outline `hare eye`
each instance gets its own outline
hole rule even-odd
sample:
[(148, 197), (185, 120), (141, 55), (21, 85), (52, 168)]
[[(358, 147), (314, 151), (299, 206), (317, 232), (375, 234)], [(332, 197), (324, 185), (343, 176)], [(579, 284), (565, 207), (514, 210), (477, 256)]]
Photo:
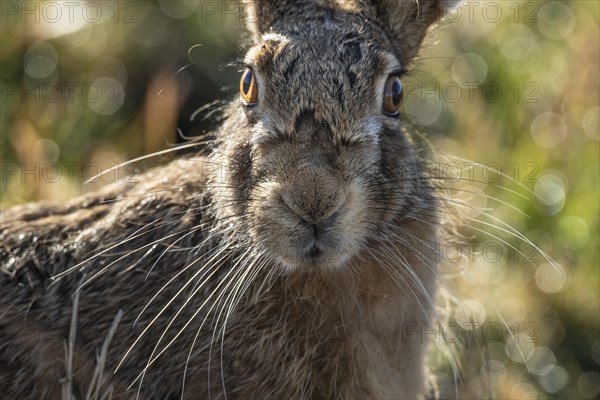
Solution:
[(395, 76), (389, 76), (385, 84), (384, 90), (383, 107), (384, 113), (390, 116), (398, 116), (400, 107), (403, 97), (403, 86), (401, 81), (399, 77)]
[(254, 72), (251, 68), (247, 68), (241, 78), (240, 83), (240, 91), (242, 99), (245, 105), (250, 106), (255, 105), (258, 101), (258, 89)]

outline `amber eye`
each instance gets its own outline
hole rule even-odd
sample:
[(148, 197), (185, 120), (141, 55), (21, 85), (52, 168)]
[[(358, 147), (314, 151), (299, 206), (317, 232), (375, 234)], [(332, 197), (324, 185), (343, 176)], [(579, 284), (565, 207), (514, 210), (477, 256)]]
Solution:
[(402, 103), (403, 95), (403, 86), (401, 81), (399, 77), (395, 76), (389, 76), (385, 84), (384, 90), (383, 107), (384, 113), (390, 116), (397, 116), (399, 112), (400, 107)]
[(245, 105), (251, 106), (258, 102), (258, 88), (255, 75), (251, 68), (247, 68), (241, 78), (240, 83), (240, 91), (242, 99)]

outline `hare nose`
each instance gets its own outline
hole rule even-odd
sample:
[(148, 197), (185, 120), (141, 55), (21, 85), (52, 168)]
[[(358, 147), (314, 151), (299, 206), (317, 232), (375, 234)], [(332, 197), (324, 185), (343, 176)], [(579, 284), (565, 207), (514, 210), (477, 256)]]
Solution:
[(305, 221), (313, 225), (315, 236), (320, 236), (323, 232), (334, 224), (339, 215), (339, 210), (344, 203), (345, 199), (343, 195), (330, 196), (324, 199), (314, 195), (310, 199), (301, 194), (297, 195), (287, 190), (282, 190), (280, 194), (283, 201), (289, 209)]

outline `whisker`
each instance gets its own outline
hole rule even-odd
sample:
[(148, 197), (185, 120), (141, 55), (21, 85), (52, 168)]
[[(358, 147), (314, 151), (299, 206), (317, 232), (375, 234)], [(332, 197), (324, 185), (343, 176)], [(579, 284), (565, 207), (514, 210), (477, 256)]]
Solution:
[[(130, 388), (139, 379), (143, 377), (148, 369), (174, 342), (196, 317), (216, 292), (224, 284), (231, 273), (235, 272), (237, 267), (241, 261), (251, 250), (249, 247), (244, 253), (219, 282), (215, 288), (202, 304), (197, 309), (184, 325), (156, 356), (154, 355), (166, 333), (177, 317), (182, 312), (185, 307), (194, 296), (201, 289), (202, 285), (197, 288), (186, 300), (172, 318), (158, 340), (156, 345), (144, 369), (134, 380), (129, 387)], [(215, 304), (207, 311), (207, 317), (213, 308), (214, 308)], [(215, 270), (205, 281), (213, 275), (218, 270)], [(226, 285), (225, 288), (232, 284), (230, 280)], [(141, 382), (138, 391), (141, 389)], [(164, 306), (161, 312), (164, 312)]]
[(108, 173), (116, 170), (131, 164), (135, 163), (155, 157), (177, 151), (184, 149), (191, 148), (201, 145), (203, 143), (189, 143), (176, 146), (172, 148), (159, 151), (135, 158), (119, 164), (113, 166), (109, 168), (98, 174), (97, 174), (86, 180), (85, 180), (83, 184), (86, 185), (94, 181)]

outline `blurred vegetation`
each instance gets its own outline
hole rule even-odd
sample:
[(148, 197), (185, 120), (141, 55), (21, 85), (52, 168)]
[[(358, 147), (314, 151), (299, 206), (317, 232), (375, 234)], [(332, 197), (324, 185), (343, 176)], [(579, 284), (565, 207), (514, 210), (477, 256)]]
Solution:
[[(503, 246), (499, 257), (483, 253), (461, 269), (444, 269), (445, 282), (459, 298), (449, 314), (450, 321), (474, 320), (482, 325), (471, 330), (462, 328), (460, 351), (454, 360), (462, 371), (462, 380), (456, 384), (449, 360), (432, 354), (432, 366), (440, 377), (442, 395), (479, 398), (492, 393), (498, 398), (532, 399), (555, 398), (597, 398), (600, 394), (599, 155), (599, 2), (593, 1), (504, 1), (473, 3), (454, 11), (435, 29), (412, 73), (405, 81), (405, 102), (402, 117), (412, 130), (426, 133), (440, 154), (446, 156), (471, 192), (479, 192), (463, 199), (474, 207), (487, 209), (493, 219), (474, 209), (465, 210), (465, 216), (501, 226), (501, 230), (480, 224), (473, 241), (481, 251), (490, 240)], [(2, 2), (0, 51), (1, 93), (1, 207), (37, 200), (63, 200), (118, 178), (112, 173), (83, 187), (84, 180), (121, 162), (168, 147), (214, 128), (219, 119), (209, 114), (220, 103), (234, 98), (239, 74), (230, 64), (240, 57), (239, 42), (244, 39), (244, 27), (232, 1), (75, 2), (70, 19), (66, 2)], [(556, 262), (529, 248), (498, 220), (526, 235)], [(172, 153), (133, 164), (139, 170), (168, 160)], [(487, 325), (501, 328), (500, 334), (482, 328)], [(508, 176), (496, 179), (497, 170)]]

